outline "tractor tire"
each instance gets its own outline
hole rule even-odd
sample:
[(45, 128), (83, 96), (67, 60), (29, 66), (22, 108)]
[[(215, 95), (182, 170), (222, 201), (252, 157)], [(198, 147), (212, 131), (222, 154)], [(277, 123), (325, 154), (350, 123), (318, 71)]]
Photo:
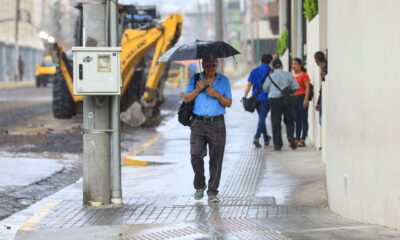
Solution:
[(49, 77), (47, 76), (43, 77), (42, 78), (42, 83), (43, 87), (47, 87), (48, 82), (49, 80), (48, 81)]
[(40, 76), (36, 76), (35, 80), (36, 84), (36, 87), (39, 88), (41, 84), (41, 77)]
[(145, 78), (144, 67), (143, 67), (135, 71), (129, 84), (124, 94), (121, 99), (121, 111), (123, 112), (129, 108), (134, 102), (140, 102), (142, 96), (143, 96), (145, 88), (145, 83), (146, 79)]
[(70, 94), (65, 81), (63, 77), (59, 71), (54, 77), (53, 90), (53, 102), (52, 100), (53, 108), (53, 114), (55, 118), (62, 119), (69, 119), (76, 115), (76, 107)]

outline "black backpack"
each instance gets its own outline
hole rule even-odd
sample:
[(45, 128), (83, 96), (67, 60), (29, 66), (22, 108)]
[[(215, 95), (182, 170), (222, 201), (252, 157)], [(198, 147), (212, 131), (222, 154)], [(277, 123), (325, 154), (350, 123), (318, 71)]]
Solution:
[[(186, 103), (183, 100), (179, 108), (178, 113), (178, 122), (185, 126), (189, 126), (191, 125), (193, 112), (195, 98), (192, 102)], [(196, 73), (194, 76), (194, 88), (196, 88), (196, 84), (197, 82), (200, 78), (200, 73)]]

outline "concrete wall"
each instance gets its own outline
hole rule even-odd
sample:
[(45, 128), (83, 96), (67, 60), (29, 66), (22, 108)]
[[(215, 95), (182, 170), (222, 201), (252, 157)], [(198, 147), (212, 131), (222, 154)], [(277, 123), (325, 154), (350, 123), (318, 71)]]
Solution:
[(319, 112), (315, 111), (315, 107), (318, 99), (320, 86), (321, 83), (320, 78), (320, 72), (319, 67), (315, 64), (314, 57), (314, 53), (320, 50), (320, 25), (319, 23), (320, 15), (317, 15), (314, 19), (307, 23), (307, 53), (306, 51), (307, 59), (307, 72), (311, 79), (311, 81), (314, 86), (314, 97), (311, 103), (310, 101), (309, 114), (309, 131), (308, 138), (313, 144), (315, 148), (321, 147), (321, 126), (319, 122)]
[(400, 88), (398, 70), (400, 51), (400, 33), (398, 25), (400, 18), (398, 11), (400, 7), (400, 0), (370, 0), (367, 5), (365, 0), (336, 0), (328, 2), (328, 38), (329, 60), (329, 77), (327, 84), (327, 108), (326, 162), (329, 203), (332, 210), (342, 215), (359, 221), (384, 225), (400, 229), (400, 153), (399, 149), (400, 137)]

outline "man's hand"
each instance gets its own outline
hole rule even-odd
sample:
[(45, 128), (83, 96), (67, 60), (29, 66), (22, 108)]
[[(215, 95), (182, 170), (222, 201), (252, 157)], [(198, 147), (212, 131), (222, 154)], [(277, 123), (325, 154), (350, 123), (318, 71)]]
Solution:
[(198, 81), (197, 84), (196, 89), (199, 93), (201, 91), (205, 88), (205, 84), (204, 81)]
[(220, 96), (220, 95), (215, 89), (210, 86), (209, 86), (206, 91), (209, 96), (211, 96), (215, 98), (219, 98)]
[(304, 100), (303, 105), (304, 109), (308, 108), (309, 104), (309, 101), (308, 100)]

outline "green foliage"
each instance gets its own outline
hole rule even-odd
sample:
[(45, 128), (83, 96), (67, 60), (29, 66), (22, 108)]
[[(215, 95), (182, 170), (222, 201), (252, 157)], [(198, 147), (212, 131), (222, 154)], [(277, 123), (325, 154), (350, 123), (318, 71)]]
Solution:
[(303, 6), (304, 8), (304, 15), (307, 20), (310, 21), (318, 14), (318, 0), (304, 0)]
[(280, 38), (278, 40), (278, 47), (277, 51), (279, 55), (282, 55), (284, 53), (288, 46), (288, 30), (284, 30), (281, 34)]

